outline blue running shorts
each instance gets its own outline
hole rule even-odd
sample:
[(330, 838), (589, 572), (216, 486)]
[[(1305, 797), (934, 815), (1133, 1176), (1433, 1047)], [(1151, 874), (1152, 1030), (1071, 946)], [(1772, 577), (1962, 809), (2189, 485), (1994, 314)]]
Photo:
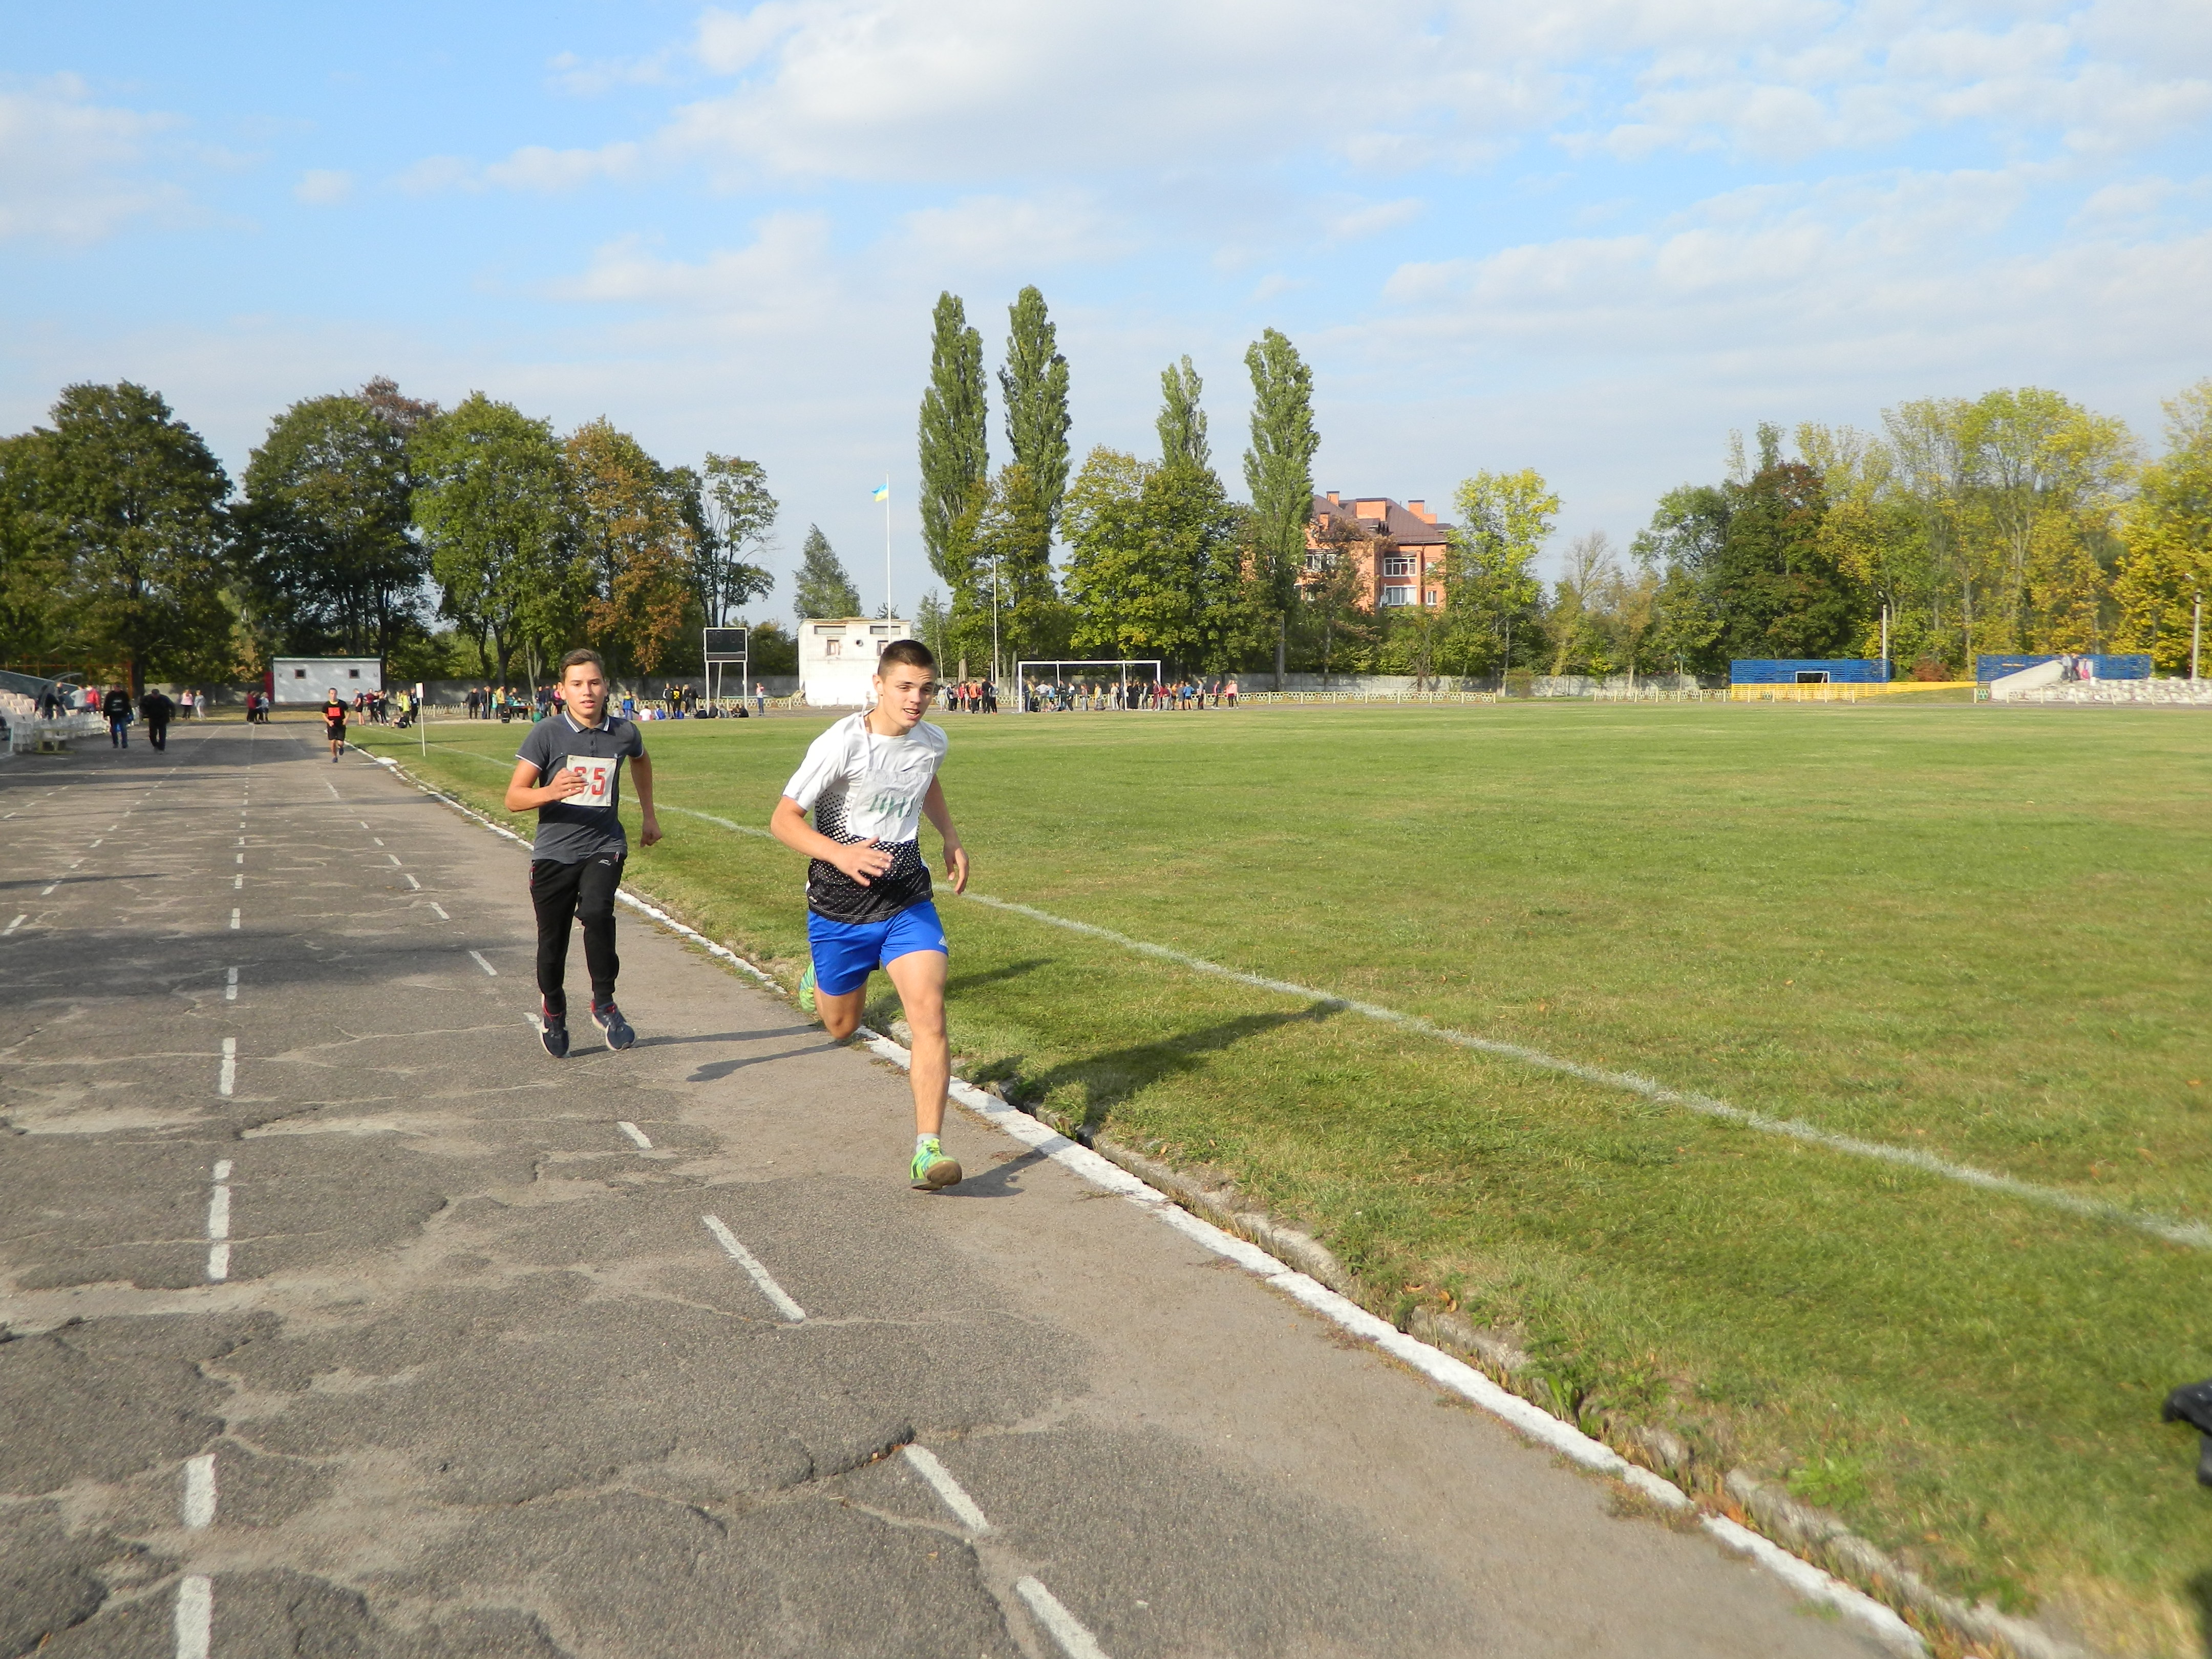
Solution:
[(864, 985), (872, 972), (908, 953), (927, 951), (950, 956), (947, 941), (933, 902), (924, 901), (878, 922), (856, 924), (838, 922), (809, 911), (808, 932), (817, 989), (829, 995), (842, 995)]

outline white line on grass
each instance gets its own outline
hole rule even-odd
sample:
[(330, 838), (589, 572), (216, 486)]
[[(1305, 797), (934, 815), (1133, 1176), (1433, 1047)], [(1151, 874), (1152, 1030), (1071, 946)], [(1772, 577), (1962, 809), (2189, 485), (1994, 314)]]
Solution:
[(176, 1659), (210, 1659), (212, 1611), (212, 1587), (210, 1579), (204, 1575), (187, 1575), (179, 1582), (174, 1621)]
[(617, 1126), (640, 1150), (652, 1150), (652, 1143), (635, 1123), (627, 1121), (618, 1121)]
[(764, 1267), (738, 1240), (721, 1219), (710, 1214), (702, 1217), (702, 1221), (728, 1254), (744, 1267), (767, 1299), (791, 1322), (801, 1322), (807, 1317), (804, 1310), (782, 1290)]
[(1049, 1632), (1068, 1659), (1107, 1659), (1105, 1655), (1087, 1629), (1036, 1577), (1025, 1576), (1016, 1582), (1015, 1589), (1033, 1617)]
[(991, 1531), (989, 1523), (976, 1504), (932, 1451), (911, 1442), (902, 1450), (907, 1460), (970, 1534), (981, 1534)]
[(1917, 1149), (1863, 1140), (1794, 1119), (1783, 1119), (1733, 1105), (1702, 1093), (1676, 1090), (1640, 1075), (1592, 1066), (1515, 1043), (1476, 1036), (1437, 1024), (1420, 1017), (1291, 982), (1234, 969), (1174, 949), (1137, 939), (1100, 927), (1057, 916), (1027, 905), (971, 893), (969, 901), (1104, 941), (1197, 971), (1389, 1024), (1447, 1043), (1633, 1094), (1659, 1104), (1678, 1107), (1765, 1133), (1781, 1136), (1848, 1155), (1879, 1160), (2082, 1217), (2130, 1227), (2172, 1242), (2202, 1249), (2212, 1248), (2212, 1225), (2133, 1212), (2117, 1205), (1942, 1159)]
[(497, 976), (497, 970), (480, 951), (471, 949), (469, 953), (477, 964), (488, 976)]
[(184, 1488), (181, 1508), (183, 1524), (189, 1528), (203, 1528), (211, 1525), (216, 1514), (217, 1500), (216, 1456), (211, 1452), (187, 1458), (184, 1467)]

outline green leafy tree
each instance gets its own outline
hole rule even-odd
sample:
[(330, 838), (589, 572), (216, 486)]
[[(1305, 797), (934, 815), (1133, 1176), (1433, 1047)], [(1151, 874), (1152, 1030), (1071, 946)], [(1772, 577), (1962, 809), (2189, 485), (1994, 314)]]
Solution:
[(1317, 635), (1318, 661), (1325, 682), (1336, 670), (1340, 658), (1371, 645), (1385, 622), (1370, 609), (1369, 570), (1381, 568), (1376, 562), (1397, 546), (1392, 538), (1368, 531), (1352, 516), (1331, 514), (1317, 534), (1318, 548), (1309, 556), (1309, 572), (1303, 588), (1306, 617)]
[(1452, 656), (1470, 672), (1505, 673), (1513, 665), (1516, 629), (1528, 641), (1542, 590), (1533, 568), (1560, 509), (1560, 499), (1534, 469), (1510, 473), (1479, 472), (1461, 483), (1454, 496), (1458, 525), (1449, 534), (1447, 556), (1447, 626), (1454, 647)]
[(1069, 368), (1056, 345), (1056, 331), (1039, 289), (1025, 285), (1011, 307), (1006, 362), (1000, 374), (1006, 433), (1014, 462), (1024, 469), (1050, 535), (1056, 527), (1069, 477)]
[(525, 416), (512, 405), (473, 392), (458, 407), (421, 423), (409, 441), (413, 516), (441, 595), (441, 611), (474, 645), (483, 672), (502, 684), (512, 683), (517, 654), (527, 656), (533, 680), (538, 661), (567, 639), (581, 604), (582, 586), (574, 553), (563, 451), (549, 422)]
[(826, 536), (815, 525), (811, 525), (802, 544), (800, 563), (793, 574), (795, 606), (800, 618), (843, 618), (861, 615), (860, 597), (850, 576)]
[(749, 667), (756, 678), (795, 676), (799, 671), (798, 644), (794, 636), (772, 619), (752, 627), (749, 641)]
[(927, 645), (938, 660), (941, 673), (948, 659), (949, 612), (940, 595), (933, 588), (924, 595), (917, 605), (915, 619), (915, 636)]
[(1312, 460), (1319, 445), (1312, 413), (1312, 374), (1286, 336), (1270, 327), (1248, 349), (1245, 360), (1254, 388), (1249, 445), (1244, 457), (1244, 476), (1251, 500), (1251, 536), (1256, 585), (1276, 623), (1274, 672), (1278, 690), (1285, 668), (1289, 617), (1297, 601), (1313, 510)]
[(933, 313), (930, 384), (921, 400), (919, 426), (920, 509), (924, 543), (933, 570), (957, 594), (972, 583), (974, 558), (971, 539), (989, 481), (985, 377), (980, 332), (967, 324), (961, 299), (941, 292)]
[(37, 429), (35, 500), (40, 536), (66, 572), (65, 591), (77, 644), (96, 666), (124, 671), (135, 697), (149, 679), (198, 679), (227, 675), (237, 656), (231, 611), (222, 587), (228, 481), (199, 434), (174, 416), (159, 394), (131, 382), (109, 386), (79, 384), (64, 388), (52, 410), (52, 428)]
[(1211, 469), (1183, 463), (1155, 466), (1127, 453), (1101, 447), (1093, 450), (1069, 492), (1066, 523), (1071, 544), (1066, 588), (1074, 618), (1070, 648), (1088, 654), (1158, 658), (1179, 672), (1206, 672), (1226, 667), (1238, 632), (1237, 603), (1241, 586), (1237, 533), (1241, 518)]
[(1804, 463), (1781, 459), (1778, 429), (1762, 427), (1760, 466), (1747, 483), (1730, 486), (1732, 500), (1726, 532), (1705, 578), (1712, 606), (1723, 622), (1717, 648), (1728, 658), (1814, 659), (1840, 654), (1855, 642), (1864, 598), (1820, 536), (1827, 503), (1820, 476)]
[(65, 661), (73, 651), (72, 621), (67, 599), (69, 569), (40, 509), (49, 433), (33, 432), (0, 440), (0, 663), (51, 668)]
[(690, 482), (697, 519), (690, 545), (690, 585), (707, 626), (724, 626), (733, 614), (773, 590), (775, 576), (759, 560), (773, 532), (780, 504), (768, 489), (764, 468), (757, 462), (708, 453), (702, 475)]
[(1212, 471), (1206, 417), (1201, 405), (1202, 381), (1188, 355), (1162, 372), (1163, 406), (1156, 422), (1164, 465), (1183, 465)]
[(2119, 641), (2123, 648), (2149, 652), (2157, 669), (2172, 673), (2189, 672), (2195, 601), (2212, 589), (2212, 379), (2206, 379), (2166, 404), (2167, 449), (2163, 458), (2144, 469), (2124, 521), (2125, 551), (2114, 584), (2121, 622)]
[(273, 650), (296, 654), (341, 653), (387, 658), (401, 637), (420, 627), (418, 595), (429, 568), (427, 552), (414, 536), (406, 429), (386, 409), (404, 402), (390, 381), (371, 382), (386, 401), (383, 408), (362, 393), (322, 396), (297, 402), (274, 420), (262, 444), (252, 452), (243, 478), (245, 499), (234, 515), (253, 621)]
[(695, 511), (687, 511), (683, 480), (655, 461), (636, 440), (603, 417), (578, 428), (563, 444), (578, 557), (591, 580), (582, 613), (586, 638), (606, 656), (611, 672), (654, 672), (664, 665), (683, 634), (691, 596)]

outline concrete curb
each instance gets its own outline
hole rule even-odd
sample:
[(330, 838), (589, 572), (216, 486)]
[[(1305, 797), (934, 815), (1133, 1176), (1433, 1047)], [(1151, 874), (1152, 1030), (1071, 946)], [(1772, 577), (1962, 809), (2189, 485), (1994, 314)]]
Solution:
[[(1042, 1114), (1012, 1103), (1000, 1085), (984, 1091), (955, 1077), (949, 1093), (963, 1108), (1103, 1188), (1157, 1212), (1172, 1207), (1194, 1220), (1180, 1230), (1579, 1466), (1618, 1480), (1664, 1509), (1698, 1511), (1701, 1527), (1725, 1546), (1755, 1560), (1804, 1596), (1837, 1609), (1893, 1654), (1922, 1656), (1931, 1651), (1921, 1630), (1935, 1632), (1950, 1651), (1999, 1659), (2097, 1659), (2090, 1651), (1985, 1603), (1970, 1604), (1936, 1589), (1831, 1515), (1800, 1502), (1743, 1469), (1711, 1469), (1671, 1431), (1605, 1417), (1594, 1433), (1552, 1413), (1527, 1353), (1454, 1315), (1417, 1307), (1401, 1327), (1374, 1310), (1379, 1299), (1318, 1240), (1239, 1201), (1234, 1188), (1207, 1187), (1157, 1159), (1103, 1137), (1066, 1134)], [(624, 888), (617, 896), (629, 907), (785, 997), (793, 993), (772, 975)], [(377, 764), (493, 833), (526, 847), (523, 838), (386, 757), (361, 751)], [(906, 1047), (863, 1025), (855, 1036), (878, 1057), (905, 1070), (911, 1060)]]

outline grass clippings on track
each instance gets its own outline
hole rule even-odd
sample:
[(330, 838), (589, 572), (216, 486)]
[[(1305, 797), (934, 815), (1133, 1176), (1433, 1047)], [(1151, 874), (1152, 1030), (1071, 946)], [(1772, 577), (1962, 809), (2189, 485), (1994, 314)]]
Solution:
[[(951, 719), (945, 787), (976, 862), (978, 890), (1224, 964), (1875, 1142), (2186, 1223), (2212, 1220), (2212, 726), (2188, 711), (1856, 706), (1510, 707)], [(2112, 1650), (2201, 1653), (2212, 1532), (2186, 1437), (2156, 1420), (2167, 1387), (2212, 1371), (2212, 1252), (1741, 1127), (1155, 959), (1011, 913), (949, 901), (955, 1040), (978, 1079), (1005, 1078), (1064, 1115), (1216, 1170), (1272, 1211), (1310, 1227), (1370, 1283), (1510, 1331), (1544, 1364), (1563, 1410), (1613, 1408), (1674, 1428), (1710, 1455), (1769, 1470), (1953, 1590), (2043, 1614)], [(794, 969), (805, 952), (799, 860), (757, 836), (670, 812), (663, 847), (633, 857), (632, 878), (714, 934)], [(647, 726), (666, 801), (755, 829), (823, 718)], [(519, 731), (435, 724), (427, 771), (480, 806), (494, 803)]]

